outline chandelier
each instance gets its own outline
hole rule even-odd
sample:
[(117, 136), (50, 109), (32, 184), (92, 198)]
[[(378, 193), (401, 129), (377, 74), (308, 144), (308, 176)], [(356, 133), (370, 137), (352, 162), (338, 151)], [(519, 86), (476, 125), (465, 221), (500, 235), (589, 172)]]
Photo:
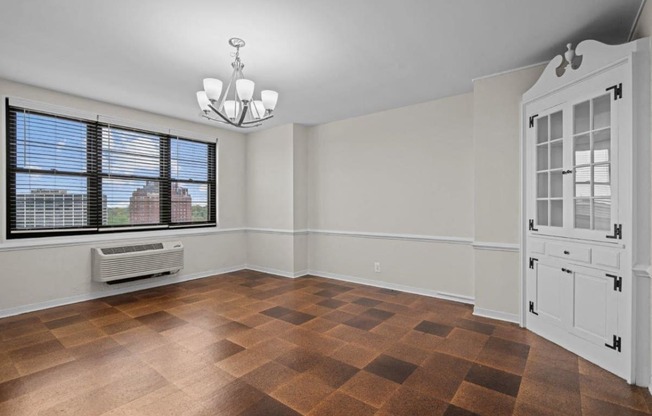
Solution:
[(203, 80), (204, 90), (196, 93), (198, 103), (202, 111), (201, 116), (210, 120), (240, 128), (248, 128), (260, 126), (262, 122), (273, 117), (273, 111), (276, 106), (278, 95), (277, 91), (267, 90), (261, 90), (260, 100), (253, 100), (255, 82), (244, 77), (243, 72), (244, 65), (241, 61), (239, 55), (240, 48), (245, 46), (244, 40), (237, 38), (231, 38), (228, 43), (236, 49), (234, 62), (232, 63), (233, 73), (224, 93), (222, 94), (223, 84), (221, 80), (214, 78), (207, 78)]

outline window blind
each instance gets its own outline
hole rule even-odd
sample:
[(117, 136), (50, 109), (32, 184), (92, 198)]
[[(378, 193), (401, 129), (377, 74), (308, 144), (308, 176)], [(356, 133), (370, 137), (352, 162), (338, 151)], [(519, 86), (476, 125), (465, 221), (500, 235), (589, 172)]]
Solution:
[(216, 226), (216, 145), (174, 136), (134, 129), (112, 124), (81, 120), (8, 105), (7, 110), (7, 194), (8, 238), (69, 234), (124, 231), (144, 229), (192, 226)]

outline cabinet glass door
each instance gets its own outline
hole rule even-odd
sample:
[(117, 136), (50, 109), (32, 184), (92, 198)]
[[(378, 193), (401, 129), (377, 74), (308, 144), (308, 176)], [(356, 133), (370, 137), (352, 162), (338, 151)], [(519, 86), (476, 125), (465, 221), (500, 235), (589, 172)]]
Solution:
[(564, 204), (563, 197), (564, 193), (563, 174), (563, 157), (564, 151), (563, 128), (563, 113), (562, 110), (537, 118), (536, 123), (536, 217), (538, 226), (563, 228), (564, 224), (563, 218)]
[(611, 166), (613, 156), (611, 150), (611, 95), (607, 93), (595, 98), (581, 102), (573, 106), (573, 176), (574, 180), (573, 199), (574, 229), (609, 231), (613, 225), (612, 214), (612, 193)]

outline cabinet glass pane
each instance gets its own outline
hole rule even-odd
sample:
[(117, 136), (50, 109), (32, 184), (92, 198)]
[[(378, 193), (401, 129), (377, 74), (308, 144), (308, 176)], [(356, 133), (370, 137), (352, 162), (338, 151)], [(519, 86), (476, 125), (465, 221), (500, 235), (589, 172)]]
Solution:
[(609, 94), (602, 95), (604, 96), (593, 99), (593, 125), (592, 129), (595, 130), (610, 126), (610, 108), (611, 98)]
[(548, 174), (549, 173), (546, 172), (542, 173), (538, 173), (537, 176), (537, 197), (540, 198), (544, 198), (548, 197)]
[(589, 131), (590, 127), (590, 104), (589, 100), (584, 102), (576, 105), (575, 104), (573, 113), (574, 115), (573, 130), (574, 134), (581, 133)]
[(548, 144), (537, 145), (537, 171), (546, 170), (548, 169)]
[(563, 177), (561, 171), (551, 171), (550, 174), (550, 197), (559, 198), (563, 197)]
[(550, 116), (550, 140), (558, 139), (563, 137), (563, 131), (562, 112), (560, 111), (555, 113)]
[(575, 176), (574, 174), (575, 182), (575, 197), (591, 197), (591, 166), (586, 166), (588, 167), (575, 168)]
[(574, 206), (575, 228), (586, 229), (590, 229), (590, 207), (591, 199), (575, 199)]
[(537, 143), (542, 143), (548, 141), (548, 118), (549, 117), (545, 116), (537, 119), (536, 126), (537, 124)]
[(591, 163), (590, 143), (590, 134), (583, 134), (585, 135), (575, 136), (574, 139), (574, 165), (577, 166), (582, 165), (586, 165)]
[(540, 225), (547, 226), (548, 224), (548, 201), (546, 200), (539, 200), (541, 201), (537, 201), (537, 224)]
[(550, 169), (558, 169), (562, 168), (563, 164), (563, 141), (559, 140), (550, 144)]
[(563, 227), (563, 200), (552, 200), (550, 206), (550, 211), (551, 209), (550, 216), (551, 226), (559, 227)]
[(594, 191), (593, 195), (596, 197), (611, 197), (610, 172), (610, 167), (609, 163), (604, 165), (594, 165), (594, 176), (593, 180), (594, 186)]
[(593, 134), (593, 159), (594, 163), (606, 162), (610, 161), (610, 148), (611, 144), (610, 129), (604, 129)]
[(596, 199), (593, 201), (594, 225), (594, 229), (599, 230), (609, 231), (611, 228), (611, 199)]

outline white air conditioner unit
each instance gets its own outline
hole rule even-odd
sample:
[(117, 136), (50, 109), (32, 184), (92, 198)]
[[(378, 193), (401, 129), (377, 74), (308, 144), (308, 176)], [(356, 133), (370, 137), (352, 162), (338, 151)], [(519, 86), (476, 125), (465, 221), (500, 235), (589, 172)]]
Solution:
[(92, 248), (92, 279), (99, 282), (110, 282), (118, 280), (177, 272), (184, 267), (184, 248), (182, 242), (176, 241), (114, 247)]

